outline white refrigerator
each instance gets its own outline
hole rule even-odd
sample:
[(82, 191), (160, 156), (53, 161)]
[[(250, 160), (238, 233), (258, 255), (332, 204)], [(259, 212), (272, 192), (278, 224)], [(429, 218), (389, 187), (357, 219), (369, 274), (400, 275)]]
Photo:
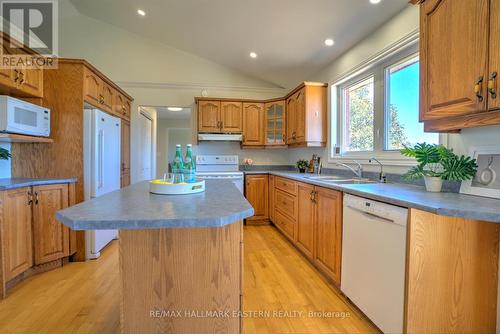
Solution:
[[(120, 189), (120, 170), (121, 120), (102, 111), (97, 109), (84, 109), (84, 186), (85, 200), (89, 200), (115, 190)], [(100, 257), (100, 252), (108, 243), (117, 238), (118, 234), (116, 230), (96, 230), (94, 231), (86, 231), (86, 255), (87, 259), (94, 259)]]

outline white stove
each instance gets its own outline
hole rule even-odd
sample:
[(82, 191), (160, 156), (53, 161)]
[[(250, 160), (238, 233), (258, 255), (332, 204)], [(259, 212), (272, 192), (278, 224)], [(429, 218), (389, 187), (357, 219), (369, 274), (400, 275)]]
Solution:
[(232, 181), (243, 194), (244, 176), (243, 172), (239, 171), (239, 160), (237, 155), (198, 155), (196, 158), (196, 174), (198, 178), (205, 179), (226, 179)]

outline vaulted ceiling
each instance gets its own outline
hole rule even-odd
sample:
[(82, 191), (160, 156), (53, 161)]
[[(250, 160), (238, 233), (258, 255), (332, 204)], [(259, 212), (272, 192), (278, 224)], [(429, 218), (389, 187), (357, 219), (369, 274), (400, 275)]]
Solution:
[[(80, 13), (122, 28), (148, 38), (197, 55), (284, 87), (290, 87), (301, 81), (305, 80), (351, 47), (408, 5), (408, 0), (383, 0), (378, 4), (373, 4), (368, 0), (70, 0)], [(335, 44), (327, 48), (324, 43), (325, 38), (335, 39)], [(258, 56), (255, 60), (249, 57), (249, 52), (256, 52)], [(143, 9), (147, 15), (141, 16), (137, 14), (137, 9)]]

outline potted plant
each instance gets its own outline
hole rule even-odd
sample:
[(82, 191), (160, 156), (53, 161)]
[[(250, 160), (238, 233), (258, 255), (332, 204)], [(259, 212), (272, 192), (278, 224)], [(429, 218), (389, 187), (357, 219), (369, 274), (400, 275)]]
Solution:
[(0, 149), (0, 160), (7, 160), (12, 157), (11, 156), (11, 155), (7, 149), (1, 148)]
[(475, 176), (477, 169), (477, 165), (476, 160), (470, 157), (460, 156), (454, 154), (452, 150), (448, 149), (442, 145), (429, 144), (425, 143), (420, 143), (412, 147), (406, 147), (400, 152), (407, 157), (414, 157), (418, 164), (402, 176), (406, 179), (415, 179), (424, 178), (427, 191), (432, 192), (440, 192), (442, 187), (443, 180), (458, 181), (470, 180)]
[(305, 173), (305, 172), (309, 165), (309, 162), (307, 160), (301, 159), (296, 162), (296, 166), (299, 170), (300, 173)]

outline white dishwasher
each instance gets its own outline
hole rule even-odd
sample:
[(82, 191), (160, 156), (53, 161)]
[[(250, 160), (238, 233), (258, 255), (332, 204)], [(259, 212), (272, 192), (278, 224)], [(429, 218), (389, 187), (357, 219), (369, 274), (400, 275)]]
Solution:
[(341, 291), (385, 333), (403, 333), (405, 278), (406, 239), (406, 230), (408, 213), (407, 209), (355, 196), (344, 195), (342, 263)]

